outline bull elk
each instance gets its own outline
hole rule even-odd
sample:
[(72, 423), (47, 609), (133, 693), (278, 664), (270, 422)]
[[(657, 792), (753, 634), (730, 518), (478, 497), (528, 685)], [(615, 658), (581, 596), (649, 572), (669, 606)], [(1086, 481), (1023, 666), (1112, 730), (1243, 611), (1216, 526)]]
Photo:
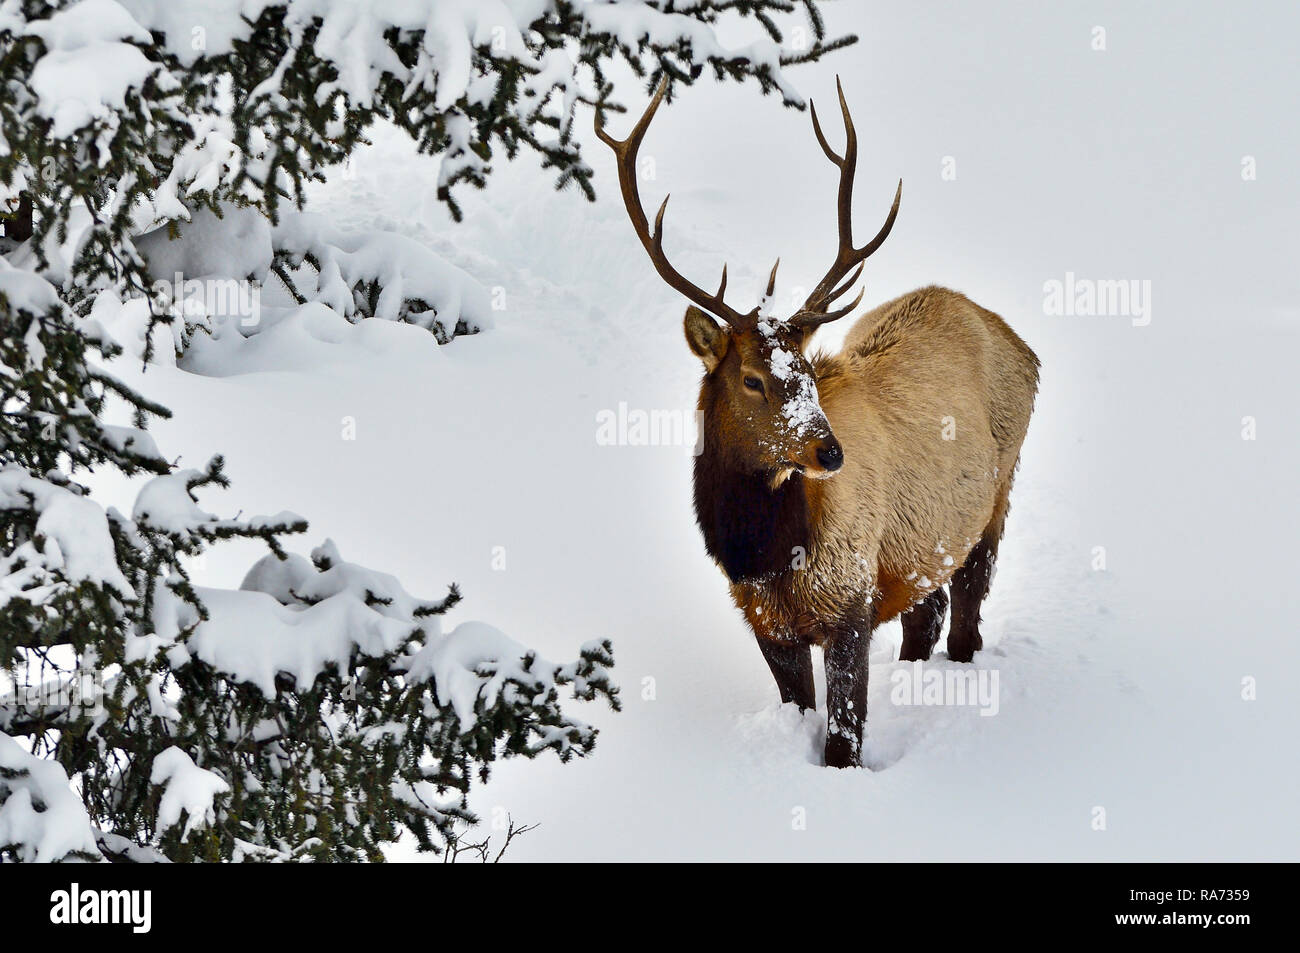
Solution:
[[(663, 250), (664, 199), (651, 230), (638, 193), (635, 157), (665, 92), (666, 77), (625, 141), (611, 137), (597, 115), (596, 133), (614, 151), (623, 200), (637, 234), (660, 277), (690, 302), (683, 319), (687, 344), (705, 367), (698, 400), (704, 439), (694, 467), (694, 508), (707, 550), (729, 580), (732, 598), (752, 629), (784, 702), (816, 707), (810, 646), (823, 647), (827, 700), (826, 765), (860, 766), (867, 699), (869, 641), (875, 627), (902, 614), (901, 660), (928, 659), (940, 635), (951, 592), (952, 618), (946, 649), (950, 659), (967, 663), (982, 646), (979, 610), (990, 584), (1013, 479), (1038, 385), (1038, 358), (1002, 319), (955, 292), (932, 285), (866, 312), (852, 327), (839, 353), (806, 353), (815, 328), (848, 315), (862, 300), (831, 310), (862, 274), (865, 261), (887, 239), (900, 209), (901, 180), (886, 221), (872, 240), (858, 248), (852, 243), (851, 204), (857, 153), (857, 135), (838, 79), (837, 88), (847, 141), (842, 156), (830, 147), (812, 108), (813, 131), (822, 150), (838, 170), (838, 253), (800, 310), (784, 320), (763, 313), (761, 306), (744, 313), (725, 304), (726, 267), (716, 294), (707, 293), (673, 268)], [(771, 301), (775, 286), (774, 265), (763, 302)]]

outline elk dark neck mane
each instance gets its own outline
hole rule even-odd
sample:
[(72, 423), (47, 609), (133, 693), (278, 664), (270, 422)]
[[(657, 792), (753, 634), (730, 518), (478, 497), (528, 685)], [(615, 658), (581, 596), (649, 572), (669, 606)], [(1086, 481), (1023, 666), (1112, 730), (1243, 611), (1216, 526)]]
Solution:
[(805, 555), (809, 552), (812, 537), (805, 479), (796, 472), (774, 490), (770, 487), (771, 475), (762, 471), (745, 471), (727, 459), (723, 436), (711, 430), (706, 409), (703, 450), (694, 463), (694, 497), (696, 516), (708, 552), (721, 566), (731, 582), (756, 581), (790, 570), (796, 556), (795, 547), (801, 547)]

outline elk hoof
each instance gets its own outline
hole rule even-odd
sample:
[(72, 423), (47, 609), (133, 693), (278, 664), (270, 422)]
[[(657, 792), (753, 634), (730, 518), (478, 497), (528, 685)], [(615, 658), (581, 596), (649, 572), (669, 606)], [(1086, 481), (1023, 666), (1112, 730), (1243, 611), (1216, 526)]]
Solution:
[(909, 641), (905, 639), (900, 649), (899, 662), (930, 661), (934, 642), (928, 645), (922, 642)]
[(834, 735), (827, 738), (825, 749), (825, 764), (829, 767), (842, 768), (861, 767), (861, 757), (860, 746), (851, 739), (842, 736)]
[(958, 633), (955, 637), (951, 632), (947, 645), (947, 655), (951, 661), (963, 663), (971, 663), (974, 653), (983, 649), (982, 637), (977, 632), (973, 635), (966, 633)]

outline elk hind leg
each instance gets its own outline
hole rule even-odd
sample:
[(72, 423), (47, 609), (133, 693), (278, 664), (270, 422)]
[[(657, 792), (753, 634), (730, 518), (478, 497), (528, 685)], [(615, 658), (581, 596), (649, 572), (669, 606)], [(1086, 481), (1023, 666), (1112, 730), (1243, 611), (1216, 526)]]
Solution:
[(997, 559), (998, 549), (1009, 507), (1010, 482), (1008, 480), (1000, 494), (993, 516), (975, 547), (969, 553), (963, 565), (953, 576), (950, 584), (952, 615), (946, 650), (950, 659), (960, 662), (971, 662), (974, 653), (984, 647), (979, 629), (981, 604), (987, 595)]
[(929, 660), (934, 646), (940, 637), (949, 601), (944, 589), (940, 587), (904, 613), (901, 618), (903, 639), (899, 657), (900, 661)]

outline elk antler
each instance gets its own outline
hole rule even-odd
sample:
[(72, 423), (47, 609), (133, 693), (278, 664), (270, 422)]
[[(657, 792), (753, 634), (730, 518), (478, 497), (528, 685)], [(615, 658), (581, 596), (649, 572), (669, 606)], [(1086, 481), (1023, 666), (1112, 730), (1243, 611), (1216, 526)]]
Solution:
[(721, 280), (717, 293), (710, 295), (680, 274), (669, 262), (662, 248), (662, 224), (668, 200), (666, 196), (656, 215), (653, 232), (651, 232), (638, 194), (636, 161), (637, 151), (652, 119), (666, 92), (669, 78), (665, 74), (645, 112), (624, 141), (617, 140), (604, 131), (600, 110), (596, 112), (595, 133), (615, 154), (620, 185), (624, 203), (637, 235), (661, 278), (690, 301), (736, 328), (752, 328), (758, 324), (759, 308), (743, 314), (726, 305), (723, 298), (727, 283), (727, 271), (724, 263)]
[[(857, 157), (857, 140), (855, 130), (838, 76), (837, 91), (846, 133), (846, 145), (843, 156), (837, 155), (830, 147), (823, 133), (814, 106), (810, 103), (813, 126), (819, 144), (829, 160), (838, 167), (840, 174), (838, 193), (838, 226), (839, 248), (834, 262), (798, 312), (790, 318), (790, 323), (797, 327), (813, 328), (846, 315), (860, 303), (864, 290), (847, 306), (830, 312), (826, 309), (854, 285), (863, 270), (865, 261), (885, 240), (893, 227), (900, 206), (902, 181), (900, 180), (893, 203), (885, 222), (875, 237), (862, 248), (853, 248), (851, 218), (852, 193)], [(839, 283), (856, 266), (850, 278)]]

